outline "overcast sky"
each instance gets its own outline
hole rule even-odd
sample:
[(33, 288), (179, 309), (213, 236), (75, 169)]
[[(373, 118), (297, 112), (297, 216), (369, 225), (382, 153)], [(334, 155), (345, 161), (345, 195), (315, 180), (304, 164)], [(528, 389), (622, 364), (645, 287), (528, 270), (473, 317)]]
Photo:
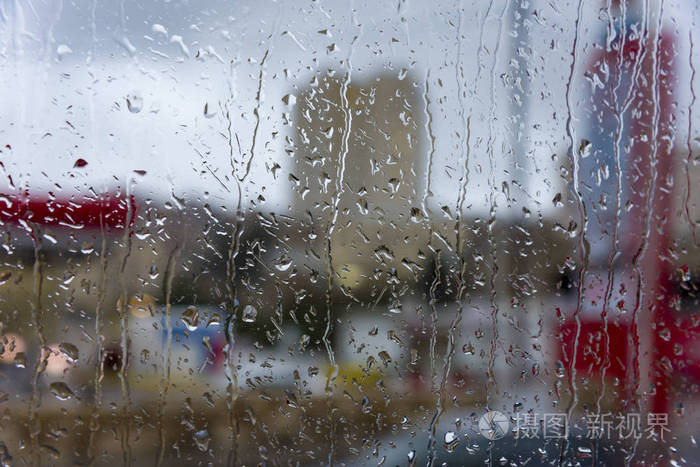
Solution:
[[(2, 0), (0, 42), (0, 141), (5, 147), (0, 157), (13, 182), (45, 190), (57, 183), (68, 192), (90, 186), (99, 189), (130, 178), (140, 194), (167, 200), (171, 192), (197, 202), (207, 191), (216, 204), (234, 206), (237, 198), (231, 168), (223, 107), (227, 105), (241, 149), (237, 169), (244, 171), (256, 133), (255, 152), (243, 197), (254, 198), (263, 193), (267, 201), (263, 209), (284, 210), (289, 206), (291, 159), (285, 151), (285, 138), (295, 130), (284, 122), (283, 113), (291, 111), (281, 98), (308, 82), (314, 73), (335, 69), (357, 78), (380, 70), (401, 74), (405, 68), (424, 94), (434, 137), (431, 206), (454, 205), (463, 167), (466, 116), (470, 117), (472, 136), (467, 208), (480, 212), (488, 208), (490, 192), (497, 188), (500, 208), (505, 209), (503, 182), (508, 183), (511, 196), (534, 209), (548, 209), (561, 184), (559, 169), (570, 143), (566, 131), (566, 85), (569, 77), (577, 2), (524, 2), (525, 28), (514, 28), (512, 4), (507, 2), (375, 1), (111, 1)], [(679, 55), (688, 57), (688, 37), (698, 8), (687, 3), (665, 2), (664, 21), (679, 30)], [(604, 41), (606, 23), (598, 8), (586, 8), (582, 20), (579, 55), (584, 63), (589, 44)], [(575, 103), (585, 98), (587, 81), (581, 64), (574, 82)], [(525, 82), (527, 94), (519, 107), (512, 105), (518, 80)], [(89, 162), (83, 169), (72, 168), (77, 157)], [(523, 48), (526, 58), (516, 59), (514, 46)], [(516, 125), (522, 125), (520, 143), (515, 144)], [(0, 185), (6, 191), (8, 182), (4, 175)], [(687, 75), (687, 58), (680, 72)], [(281, 165), (273, 178), (272, 166)], [(687, 101), (687, 89), (678, 94)], [(512, 157), (510, 149), (523, 154)]]

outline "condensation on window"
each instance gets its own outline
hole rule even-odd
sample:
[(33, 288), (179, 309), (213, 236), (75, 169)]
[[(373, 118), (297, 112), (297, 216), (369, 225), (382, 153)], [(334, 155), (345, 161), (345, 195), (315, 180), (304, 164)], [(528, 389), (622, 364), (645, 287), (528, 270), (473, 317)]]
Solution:
[(0, 465), (696, 465), (700, 390), (700, 147), (696, 69), (700, 60), (699, 6), (690, 0), (300, 1), (144, 0), (98, 1), (0, 0)]

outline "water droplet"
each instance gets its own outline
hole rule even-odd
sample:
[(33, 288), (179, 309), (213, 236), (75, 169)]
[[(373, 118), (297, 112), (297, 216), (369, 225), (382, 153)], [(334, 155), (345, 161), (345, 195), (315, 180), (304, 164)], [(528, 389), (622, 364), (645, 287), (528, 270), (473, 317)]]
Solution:
[(64, 354), (66, 358), (69, 363), (75, 363), (79, 358), (79, 351), (77, 347), (71, 343), (65, 342), (58, 345), (58, 349)]
[(557, 193), (554, 197), (552, 201), (552, 202), (555, 207), (558, 207), (563, 206), (561, 193)]
[(390, 355), (387, 351), (383, 350), (379, 352), (378, 355), (382, 360), (385, 365), (387, 365), (392, 362), (392, 359)]
[(411, 348), (411, 353), (410, 364), (412, 365), (416, 365), (418, 362), (419, 355), (418, 353), (418, 349), (414, 348), (412, 350)]
[(394, 260), (394, 257), (392, 251), (387, 248), (387, 247), (383, 245), (377, 248), (376, 248), (374, 252), (377, 257), (379, 260), (392, 261)]
[(203, 113), (204, 117), (209, 119), (213, 118), (216, 114), (217, 113), (216, 109), (211, 109), (208, 103), (209, 102), (205, 102)]
[(126, 96), (126, 101), (128, 109), (131, 113), (139, 113), (143, 108), (143, 99), (140, 93), (136, 91), (133, 91)]
[(404, 345), (403, 341), (397, 336), (394, 330), (390, 330), (388, 331), (387, 332), (387, 337), (391, 340), (396, 343), (401, 347), (405, 346)]
[(188, 47), (185, 43), (183, 37), (179, 35), (172, 35), (170, 39), (170, 42), (179, 45), (181, 50), (185, 56), (189, 57), (190, 56), (190, 52)]
[(410, 450), (407, 455), (407, 460), (408, 458), (409, 465), (413, 465), (414, 462), (416, 457), (416, 451), (414, 450)]
[(26, 368), (27, 366), (27, 360), (26, 356), (24, 352), (19, 352), (15, 355), (14, 362), (15, 367), (20, 368)]
[(61, 381), (50, 383), (50, 390), (53, 395), (58, 399), (62, 401), (68, 400), (74, 397), (72, 390), (68, 387), (66, 383)]
[(210, 436), (209, 432), (205, 429), (196, 432), (193, 436), (195, 442), (197, 447), (200, 451), (205, 452), (208, 450), (208, 446), (210, 442)]
[(275, 268), (278, 270), (283, 272), (288, 270), (292, 264), (292, 260), (289, 256), (285, 255), (282, 255), (277, 261), (275, 264)]
[(393, 314), (398, 314), (402, 313), (402, 306), (400, 302), (393, 302), (389, 307), (388, 311)]
[(591, 151), (591, 143), (590, 141), (586, 139), (582, 139), (579, 146), (578, 152), (580, 157), (585, 158), (589, 156)]
[(164, 34), (167, 38), (167, 30), (163, 25), (156, 23), (154, 23), (151, 28), (152, 32), (157, 33)]
[(45, 455), (50, 459), (54, 461), (55, 461), (59, 460), (61, 456), (61, 452), (57, 449), (54, 447), (47, 444), (43, 444), (41, 445), (40, 446), (40, 452)]
[(189, 331), (194, 331), (198, 328), (199, 313), (198, 309), (194, 306), (189, 306), (181, 313), (181, 319)]
[(64, 44), (60, 44), (57, 48), (56, 52), (58, 56), (59, 60), (61, 60), (66, 56), (72, 53), (72, 50), (68, 45)]
[(475, 349), (474, 345), (470, 342), (468, 342), (468, 343), (464, 345), (462, 350), (465, 355), (474, 355), (475, 353)]
[(680, 269), (681, 271), (681, 280), (686, 282), (691, 280), (691, 276), (690, 269), (687, 264), (683, 264)]
[(211, 408), (215, 408), (215, 401), (213, 397), (209, 392), (205, 392), (202, 398), (207, 405)]
[(11, 277), (12, 273), (8, 271), (6, 271), (1, 273), (0, 274), (0, 285), (5, 284)]
[(674, 355), (679, 356), (681, 356), (683, 353), (683, 347), (681, 344), (675, 343), (673, 349)]
[(212, 313), (207, 323), (207, 327), (212, 326), (216, 326), (220, 325), (222, 321), (222, 316), (218, 313)]
[(370, 399), (366, 396), (363, 396), (362, 399), (361, 403), (362, 407), (362, 412), (365, 413), (369, 413), (371, 410), (371, 403)]
[(423, 221), (424, 220), (424, 216), (422, 210), (416, 207), (412, 207), (414, 208), (411, 208), (411, 213), (410, 217), (413, 222), (415, 223), (419, 223)]
[(129, 54), (133, 56), (136, 52), (136, 47), (131, 43), (129, 39), (125, 37), (120, 37), (122, 38), (117, 39), (117, 41)]
[(449, 431), (445, 433), (444, 438), (444, 444), (445, 448), (448, 452), (452, 452), (457, 444), (459, 440), (455, 432), (451, 431)]
[(88, 165), (87, 161), (81, 158), (78, 158), (74, 163), (73, 167), (76, 168), (81, 168), (86, 166), (87, 165)]
[(295, 105), (296, 103), (296, 99), (295, 95), (291, 94), (287, 94), (282, 98), (282, 102), (286, 105), (291, 107)]
[(258, 312), (256, 308), (254, 306), (250, 305), (246, 305), (243, 311), (242, 320), (244, 322), (248, 323), (252, 323), (256, 320)]
[(206, 335), (202, 337), (202, 343), (205, 348), (212, 357), (215, 358), (216, 354), (211, 344), (211, 340), (210, 336)]

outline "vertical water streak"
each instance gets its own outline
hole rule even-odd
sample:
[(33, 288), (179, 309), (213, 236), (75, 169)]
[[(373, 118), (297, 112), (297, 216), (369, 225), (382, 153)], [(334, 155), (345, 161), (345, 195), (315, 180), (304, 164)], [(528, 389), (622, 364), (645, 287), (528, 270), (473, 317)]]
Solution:
[(160, 385), (160, 395), (158, 411), (158, 429), (159, 447), (156, 465), (160, 466), (165, 458), (166, 434), (163, 428), (163, 423), (166, 412), (168, 391), (170, 386), (171, 369), (172, 325), (171, 315), (172, 283), (174, 275), (174, 270), (176, 262), (181, 250), (180, 245), (176, 245), (169, 256), (167, 262), (163, 286), (165, 294), (165, 307), (164, 322), (166, 331), (162, 354), (162, 373)]
[(498, 316), (499, 310), (496, 298), (496, 283), (499, 270), (496, 254), (496, 240), (494, 236), (494, 229), (496, 221), (496, 204), (495, 197), (497, 192), (495, 175), (496, 171), (495, 162), (495, 140), (493, 128), (493, 123), (496, 118), (496, 70), (498, 63), (499, 53), (502, 40), (503, 26), (505, 14), (511, 0), (505, 0), (499, 19), (499, 27), (493, 61), (491, 69), (490, 98), (491, 104), (489, 122), (489, 134), (487, 150), (489, 156), (490, 174), (489, 180), (490, 188), (489, 198), (490, 204), (489, 219), (487, 227), (487, 238), (491, 260), (491, 272), (489, 280), (492, 335), (488, 364), (488, 380), (486, 386), (486, 398), (488, 407), (490, 394), (490, 385), (497, 386), (494, 367), (495, 363), (495, 354), (499, 336), (498, 331)]
[[(642, 310), (649, 295), (653, 297), (656, 292), (656, 285), (652, 277), (653, 288), (651, 293), (647, 293), (646, 289), (651, 285), (647, 283), (647, 274), (654, 272), (647, 265), (639, 264), (646, 259), (651, 231), (651, 220), (653, 213), (654, 200), (658, 175), (656, 169), (658, 158), (658, 141), (660, 118), (660, 48), (660, 40), (664, 9), (664, 0), (660, 0), (658, 17), (653, 39), (653, 74), (651, 88), (654, 92), (653, 99), (653, 114), (652, 133), (650, 140), (653, 146), (650, 157), (649, 166), (652, 176), (643, 198), (646, 202), (642, 221), (643, 229), (641, 243), (633, 257), (632, 262), (635, 273), (637, 290), (633, 312), (637, 342), (639, 335), (638, 320), (640, 311)], [(627, 459), (627, 464), (631, 463), (636, 450), (636, 443), (635, 449)], [(637, 345), (636, 356), (636, 364), (639, 369), (639, 349)], [(639, 378), (635, 388), (635, 395), (639, 394)], [(649, 373), (652, 374), (653, 356), (651, 358)], [(651, 338), (651, 333), (646, 334)]]
[(89, 424), (90, 433), (87, 450), (87, 454), (88, 462), (91, 462), (95, 455), (94, 450), (96, 434), (100, 427), (100, 422), (99, 422), (103, 399), (103, 391), (102, 384), (104, 377), (104, 305), (107, 288), (107, 253), (103, 214), (100, 212), (100, 233), (101, 237), (100, 258), (100, 280), (97, 293), (97, 305), (95, 311), (95, 334), (97, 343), (96, 362), (97, 362), (94, 380), (94, 404)]
[[(632, 318), (634, 350), (634, 362), (633, 369), (634, 389), (633, 393), (636, 412), (641, 412), (640, 390), (641, 382), (641, 346), (639, 326), (639, 316), (640, 290), (641, 284), (638, 279), (636, 282), (635, 306), (633, 307)], [(648, 46), (647, 42), (650, 32), (650, 15), (649, 0), (645, 0), (644, 5), (643, 38), (640, 38), (640, 45), (643, 51), (642, 57), (640, 59), (640, 73), (647, 54)], [(632, 463), (634, 457), (640, 440), (635, 440), (633, 448), (629, 454), (625, 459), (625, 465), (629, 467)], [(633, 269), (636, 275), (637, 269), (636, 260), (633, 257)]]
[[(578, 50), (583, 10), (583, 0), (578, 0), (577, 15), (575, 22), (575, 33), (572, 45), (570, 72), (566, 86), (566, 101), (567, 113), (566, 130), (570, 145), (568, 152), (571, 166), (571, 180), (569, 184), (569, 191), (575, 200), (578, 216), (577, 236), (578, 262), (579, 271), (577, 285), (577, 302), (573, 317), (575, 322), (575, 333), (569, 367), (568, 383), (571, 398), (566, 410), (567, 418), (570, 420), (578, 401), (575, 364), (577, 357), (577, 351), (581, 330), (580, 314), (582, 309), (584, 284), (588, 261), (588, 247), (585, 235), (587, 219), (586, 208), (580, 192), (579, 179), (579, 163), (578, 159), (580, 155), (576, 153), (576, 132), (574, 127), (572, 102), (574, 77), (577, 69)], [(565, 451), (568, 444), (568, 438), (561, 443), (559, 465), (563, 464)]]
[(32, 324), (36, 331), (36, 335), (39, 342), (39, 352), (34, 368), (32, 383), (32, 393), (29, 405), (29, 424), (30, 446), (33, 465), (41, 465), (41, 449), (40, 445), (41, 427), (41, 422), (38, 417), (38, 410), (41, 404), (41, 380), (46, 368), (50, 352), (44, 332), (42, 303), (41, 298), (42, 293), (43, 275), (41, 257), (41, 233), (38, 226), (32, 225), (33, 230), (30, 234), (32, 238), (34, 249), (33, 282), (31, 306), (30, 305)]
[[(604, 294), (602, 313), (603, 335), (603, 362), (601, 368), (601, 384), (599, 394), (596, 400), (596, 413), (600, 414), (601, 404), (606, 392), (606, 372), (610, 365), (610, 339), (608, 327), (608, 306), (612, 294), (615, 277), (614, 270), (616, 260), (619, 254), (619, 235), (621, 207), (622, 174), (620, 156), (620, 146), (624, 124), (624, 114), (618, 98), (619, 89), (622, 82), (622, 66), (624, 62), (624, 54), (626, 47), (627, 36), (626, 17), (626, 4), (621, 2), (621, 30), (620, 35), (621, 39), (617, 56), (616, 72), (617, 78), (612, 90), (611, 100), (612, 104), (612, 109), (616, 122), (613, 152), (615, 167), (615, 181), (616, 185), (615, 204), (615, 212), (613, 222), (613, 231), (610, 250), (607, 261), (607, 281)], [(608, 0), (608, 11), (609, 23), (613, 23), (611, 1), (613, 0)], [(597, 447), (594, 456), (598, 456)], [(612, 24), (611, 27), (613, 31), (615, 26)], [(630, 85), (630, 90), (635, 86)]]
[(333, 417), (333, 386), (339, 371), (330, 339), (333, 329), (333, 302), (332, 298), (333, 280), (335, 273), (332, 254), (332, 239), (335, 229), (339, 212), (339, 204), (345, 188), (346, 159), (349, 152), (349, 139), (352, 126), (352, 114), (348, 97), (349, 86), (352, 79), (352, 65), (351, 61), (355, 45), (360, 36), (362, 30), (355, 17), (354, 2), (351, 2), (351, 13), (354, 25), (360, 29), (360, 33), (353, 38), (346, 62), (346, 74), (341, 86), (340, 98), (344, 119), (344, 127), (338, 166), (336, 172), (334, 194), (332, 200), (332, 217), (327, 229), (326, 242), (326, 265), (328, 273), (326, 292), (326, 325), (322, 339), (330, 364), (330, 369), (325, 386), (328, 408), (328, 416), (330, 424), (329, 445), (328, 464), (332, 465), (335, 452), (335, 421)]
[[(437, 394), (435, 411), (429, 425), (428, 456), (427, 466), (432, 466), (436, 458), (436, 432), (443, 408), (447, 379), (451, 362), (451, 350), (454, 346), (453, 326), (450, 327), (448, 343), (444, 360), (443, 373), (440, 386), (436, 389), (437, 365), (436, 357), (437, 327), (436, 290), (440, 283), (440, 273), (439, 250), (435, 259), (435, 270), (433, 282), (430, 288), (430, 296), (431, 324), (432, 328), (430, 345), (431, 383), (431, 391)], [(468, 135), (467, 137), (467, 150), (464, 150), (464, 143), (462, 139), (462, 146), (465, 162), (465, 168), (461, 178), (462, 185), (458, 191), (458, 196), (456, 204), (456, 249), (460, 264), (460, 275), (458, 297), (457, 325), (461, 319), (462, 305), (460, 299), (463, 258), (461, 246), (461, 214), (463, 206), (463, 196), (468, 180)], [(462, 63), (462, 9), (460, 0), (458, 4), (457, 37), (457, 53), (455, 61), (455, 76), (460, 107), (460, 116), (464, 121), (465, 115), (465, 109), (462, 96), (462, 80), (463, 76)], [(429, 125), (429, 134), (431, 138), (431, 151), (429, 155), (428, 178), (430, 178), (430, 172), (434, 150), (434, 137)], [(423, 204), (427, 206), (427, 190)], [(429, 243), (432, 238), (432, 227), (429, 233)], [(426, 76), (426, 94), (428, 90), (428, 81)], [(465, 123), (466, 129), (469, 134), (469, 124)]]
[[(693, 110), (696, 100), (696, 95), (694, 85), (696, 71), (693, 60), (694, 47), (693, 30), (689, 30), (689, 64), (691, 72), (689, 83), (691, 98), (688, 108), (688, 121), (687, 140), (686, 142), (688, 154), (685, 164), (686, 185), (685, 210), (686, 216), (692, 232), (693, 242), (695, 246), (700, 246), (697, 237), (697, 229), (696, 222), (691, 218), (689, 209), (691, 194), (691, 186), (690, 165), (693, 158), (692, 142), (691, 144), (693, 125), (692, 127), (693, 117)], [(695, 22), (693, 22), (693, 27), (695, 26)]]
[(131, 396), (128, 378), (129, 354), (130, 340), (129, 336), (128, 295), (126, 269), (132, 248), (131, 225), (133, 220), (132, 197), (130, 184), (131, 180), (127, 175), (125, 191), (125, 200), (127, 207), (121, 246), (125, 250), (119, 272), (120, 278), (121, 291), (118, 310), (120, 326), (120, 339), (121, 363), (118, 374), (122, 397), (122, 420), (119, 426), (123, 465), (131, 465), (130, 426)]

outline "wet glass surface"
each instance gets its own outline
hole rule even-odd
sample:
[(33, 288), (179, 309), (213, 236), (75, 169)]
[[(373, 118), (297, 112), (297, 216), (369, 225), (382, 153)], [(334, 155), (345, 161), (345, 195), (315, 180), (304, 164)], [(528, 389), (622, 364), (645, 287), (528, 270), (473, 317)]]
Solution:
[(700, 368), (700, 238), (700, 166), (696, 88), (698, 7), (693, 1), (627, 0), (546, 2), (542, 0), (442, 1), (98, 1), (9, 0), (0, 2), (0, 396), (0, 465), (697, 465)]

